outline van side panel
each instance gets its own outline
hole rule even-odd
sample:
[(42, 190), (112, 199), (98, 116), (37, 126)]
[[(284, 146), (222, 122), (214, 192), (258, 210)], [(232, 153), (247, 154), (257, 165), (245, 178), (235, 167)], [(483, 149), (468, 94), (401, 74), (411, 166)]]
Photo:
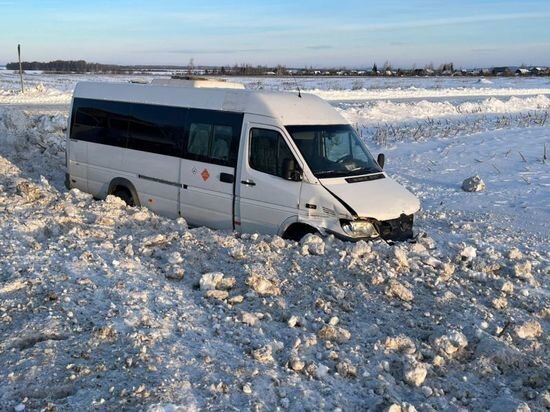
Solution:
[(99, 198), (107, 197), (110, 183), (114, 178), (121, 177), (130, 181), (138, 193), (139, 203), (161, 214), (172, 217), (178, 217), (179, 173), (181, 148), (183, 143), (186, 109), (164, 108), (160, 111), (153, 107), (145, 105), (77, 98), (73, 105), (76, 116), (71, 133), (72, 137), (80, 141), (72, 146), (80, 144), (86, 148), (87, 191)]
[(75, 115), (76, 109), (73, 102), (71, 112), (69, 129), (67, 142), (68, 146), (67, 168), (67, 172), (69, 175), (69, 187), (76, 188), (85, 192), (88, 192), (88, 176), (87, 172), (88, 156), (88, 147), (87, 142), (73, 139), (73, 127), (75, 119)]
[(181, 180), (182, 184), (180, 202), (180, 213), (192, 226), (206, 226), (217, 229), (233, 230), (233, 183), (222, 181), (222, 174), (234, 176), (234, 168), (184, 159), (181, 165)]
[(88, 192), (88, 146), (86, 142), (69, 139), (69, 154), (67, 167), (70, 178), (69, 184), (71, 188), (76, 188), (85, 192)]
[(225, 111), (187, 108), (93, 99), (75, 98), (74, 107), (76, 121), (71, 133), (74, 139), (80, 139), (87, 152), (85, 166), (87, 191), (100, 198), (107, 196), (112, 180), (119, 177), (130, 181), (138, 193), (139, 203), (160, 214), (171, 217), (183, 216), (191, 225), (206, 225), (220, 229), (233, 229), (235, 166), (236, 167), (243, 114)]

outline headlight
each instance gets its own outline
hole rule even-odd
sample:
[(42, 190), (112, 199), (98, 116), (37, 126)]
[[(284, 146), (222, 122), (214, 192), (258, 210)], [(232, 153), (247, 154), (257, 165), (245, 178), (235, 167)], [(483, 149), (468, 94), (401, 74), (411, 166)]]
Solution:
[(354, 221), (342, 221), (341, 225), (345, 233), (352, 237), (378, 237), (379, 235), (375, 227), (371, 222), (364, 220), (358, 220)]

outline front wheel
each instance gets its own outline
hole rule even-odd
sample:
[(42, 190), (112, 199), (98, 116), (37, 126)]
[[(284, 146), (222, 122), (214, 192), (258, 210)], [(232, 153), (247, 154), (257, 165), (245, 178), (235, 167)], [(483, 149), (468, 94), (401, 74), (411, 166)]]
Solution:
[(295, 223), (288, 228), (283, 235), (283, 238), (290, 240), (299, 241), (308, 234), (314, 234), (319, 235), (319, 231), (312, 227), (311, 226), (299, 223)]

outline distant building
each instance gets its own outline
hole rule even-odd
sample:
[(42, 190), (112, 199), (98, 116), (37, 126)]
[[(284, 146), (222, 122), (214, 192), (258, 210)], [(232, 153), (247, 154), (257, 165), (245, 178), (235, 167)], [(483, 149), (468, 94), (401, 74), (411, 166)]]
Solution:
[(506, 67), (494, 67), (492, 70), (492, 74), (495, 76), (511, 76), (514, 74), (515, 70), (515, 68), (513, 68), (505, 66)]
[(515, 72), (516, 75), (522, 76), (531, 74), (530, 70), (525, 68), (518, 68)]
[(539, 75), (548, 74), (550, 71), (550, 69), (542, 67), (533, 67), (531, 70), (531, 72), (535, 75)]

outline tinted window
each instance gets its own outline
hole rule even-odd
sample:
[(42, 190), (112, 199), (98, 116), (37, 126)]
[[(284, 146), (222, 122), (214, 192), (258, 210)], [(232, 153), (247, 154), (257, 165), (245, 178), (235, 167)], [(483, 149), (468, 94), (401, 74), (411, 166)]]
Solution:
[(193, 109), (189, 109), (189, 131), (185, 153), (185, 158), (234, 167), (236, 164), (243, 114), (209, 110)]
[(243, 114), (228, 112), (131, 103), (117, 102), (88, 99), (75, 99), (73, 105), (71, 138), (97, 143), (172, 156), (179, 156), (183, 154), (185, 158), (234, 167), (237, 159)]
[(180, 156), (185, 134), (185, 123), (187, 110), (182, 108), (140, 104), (132, 104), (132, 116), (129, 123), (129, 133), (128, 148), (130, 149), (143, 151), (171, 156)]
[(71, 137), (72, 139), (83, 140), (91, 142), (121, 147), (125, 147), (128, 135), (128, 125), (130, 106), (124, 103), (86, 99), (75, 99), (73, 107)]
[(281, 135), (277, 132), (273, 130), (261, 129), (252, 129), (250, 136), (250, 148), (249, 163), (252, 168), (259, 171), (284, 178), (284, 166), (287, 161), (294, 158), (291, 151)]
[(212, 131), (213, 126), (209, 124), (195, 123), (190, 123), (189, 136), (187, 147), (187, 153), (192, 156), (203, 158), (208, 156), (210, 143), (210, 138)]
[(212, 145), (210, 153), (210, 158), (223, 161), (229, 161), (231, 156), (231, 145), (233, 137), (233, 128), (230, 126), (223, 126), (217, 125), (213, 127)]

